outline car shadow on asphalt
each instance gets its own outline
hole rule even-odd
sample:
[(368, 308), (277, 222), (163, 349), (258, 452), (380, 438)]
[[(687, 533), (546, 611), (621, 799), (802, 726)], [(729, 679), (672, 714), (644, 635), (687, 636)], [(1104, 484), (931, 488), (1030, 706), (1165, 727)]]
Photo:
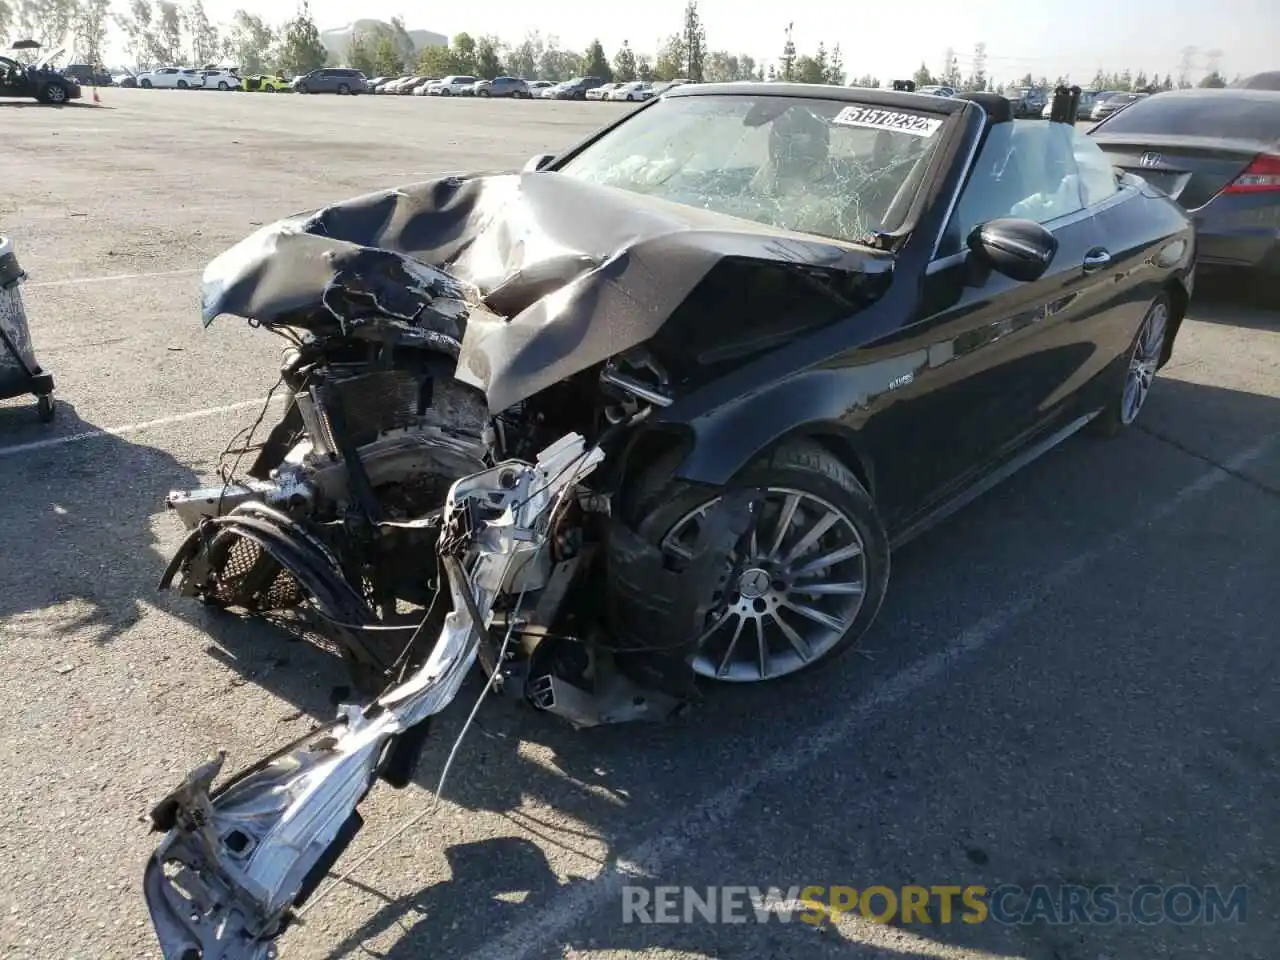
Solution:
[[(633, 725), (573, 731), (555, 719), (497, 697), (483, 707), (445, 790), (445, 800), (469, 810), (497, 812), (529, 840), (506, 836), (444, 849), (452, 878), (405, 897), (392, 897), (350, 880), (383, 905), (328, 955), (336, 959), (376, 948), (377, 956), (410, 960), (444, 944), (450, 956), (481, 948), (511, 924), (536, 921), (545, 903), (592, 881), (557, 878), (538, 847), (557, 848), (607, 874), (637, 839), (670, 829), (683, 814), (778, 746), (778, 737), (802, 737), (833, 704), (852, 703), (943, 647), (1045, 566), (1106, 540), (1209, 468), (1280, 430), (1280, 401), (1271, 397), (1165, 379), (1147, 411), (1156, 427), (1174, 432), (1190, 410), (1205, 412), (1192, 431), (1211, 430), (1215, 419), (1241, 425), (1231, 450), (1197, 449), (1142, 431), (1111, 441), (1079, 436), (895, 555), (894, 582), (879, 618), (857, 651), (822, 672), (756, 688), (717, 689), (696, 715), (655, 726)], [(1188, 876), (1225, 876), (1222, 859), (1250, 856), (1238, 839), (1168, 827), (1183, 811), (1165, 806), (1095, 810), (1090, 828), (1066, 826), (1081, 812), (1046, 786), (1036, 815), (1007, 816), (997, 806), (968, 808), (945, 769), (920, 770), (908, 748), (883, 770), (885, 744), (934, 738), (951, 720), (926, 715), (942, 691), (922, 692), (905, 729), (872, 723), (829, 776), (856, 781), (848, 797), (851, 821), (822, 843), (786, 842), (791, 872), (780, 882), (871, 882), (996, 884), (1028, 881), (1095, 886), (1146, 873), (1174, 883)], [(616, 893), (538, 957), (560, 958), (563, 947), (644, 951), (665, 947), (708, 956), (937, 958), (939, 946), (914, 948), (909, 940), (872, 946), (840, 927), (816, 936), (810, 926), (623, 925)], [(915, 941), (980, 949), (988, 955), (1060, 960), (1118, 955), (1082, 946), (1087, 934), (1070, 926), (942, 923), (905, 927)], [(1085, 755), (1049, 754), (1017, 723), (1008, 733), (985, 732), (992, 741), (960, 766), (993, 766), (1015, 782), (1040, 766), (1051, 781), (1063, 773), (1074, 786), (1110, 774)], [(1056, 734), (1068, 742), (1121, 743), (1139, 754), (1164, 748), (1156, 733), (1135, 733), (1130, 689), (1102, 694), (1085, 682), (1073, 695), (1099, 698)], [(692, 870), (706, 884), (751, 882), (775, 869), (767, 840), (710, 849)], [(418, 766), (417, 784), (430, 794), (470, 704), (483, 685), (475, 677), (439, 722)], [(812, 813), (803, 788), (780, 782), (748, 806), (769, 805), (800, 834)], [(1190, 598), (1202, 586), (1199, 565), (1177, 566), (1177, 552), (1146, 557), (1165, 589)], [(1143, 853), (1176, 849), (1177, 856), (1135, 864), (1101, 838), (1127, 836), (1134, 816), (1149, 823)], [(689, 883), (689, 867), (669, 862), (645, 884)], [(1011, 674), (996, 689), (955, 695), (999, 698), (1020, 688), (1016, 666), (997, 663)], [(1138, 593), (1124, 602), (1149, 622), (1165, 601)], [(1147, 634), (1130, 634), (1132, 649), (1108, 649), (1120, 662), (1146, 648)], [(1035, 851), (1035, 862), (989, 863), (996, 852)], [(429, 821), (399, 843), (432, 845)], [(1174, 726), (1158, 732), (1189, 744), (1200, 731), (1189, 726), (1183, 739)], [(1044, 524), (1040, 531), (1024, 529), (1023, 512)], [(1114, 924), (1097, 936), (1124, 937)]]
[[(578, 732), (517, 702), (495, 698), (484, 705), (450, 776), (445, 799), (466, 809), (496, 813), (533, 840), (501, 837), (445, 849), (452, 879), (401, 899), (370, 891), (385, 904), (345, 940), (346, 948), (405, 929), (386, 957), (415, 958), (442, 941), (463, 951), (490, 939), (506, 924), (534, 919), (543, 904), (590, 880), (559, 880), (537, 844), (564, 849), (606, 871), (634, 840), (670, 826), (672, 810), (686, 810), (762, 756), (780, 748), (836, 703), (852, 702), (950, 639), (984, 611), (972, 598), (1008, 596), (993, 570), (1002, 565), (1034, 578), (1036, 557), (1051, 551), (1042, 534), (1059, 535), (1070, 552), (1073, 537), (1094, 542), (1187, 482), (1168, 468), (1175, 460), (1164, 440), (1140, 433), (1110, 443), (1077, 438), (896, 555), (893, 587), (876, 623), (857, 652), (821, 672), (764, 688), (718, 688), (698, 712), (665, 724), (608, 727)], [(58, 633), (90, 632), (103, 643), (117, 636), (155, 606), (200, 628), (216, 642), (205, 649), (228, 667), (318, 719), (333, 714), (328, 691), (346, 677), (338, 660), (308, 645), (292, 642), (268, 624), (205, 609), (193, 601), (159, 593), (155, 586), (178, 536), (156, 531), (176, 521), (160, 512), (166, 490), (200, 484), (202, 463), (185, 464), (161, 450), (107, 434), (0, 458), (0, 480), (8, 494), (7, 522), (0, 532), (0, 621), (29, 630), (40, 611), (67, 606)], [(1166, 379), (1147, 409), (1153, 426), (1174, 431), (1196, 410), (1241, 428), (1240, 444), (1280, 429), (1280, 400)], [(724, 928), (622, 926), (614, 897), (606, 932), (591, 948), (640, 949), (664, 943), (723, 956)], [(38, 425), (28, 405), (0, 407), (0, 442), (8, 448), (92, 431), (63, 400), (54, 425)], [(453, 708), (440, 717), (417, 768), (416, 784), (430, 793), (482, 681), (474, 674)], [(849, 955), (851, 945), (836, 932), (820, 941), (764, 943), (752, 956)], [(996, 819), (985, 824), (984, 848), (1019, 849), (1025, 827)], [(1023, 524), (1049, 516), (1044, 527), (1024, 563), (1010, 539)], [(936, 939), (982, 940), (984, 949), (1000, 951), (979, 930), (947, 928), (932, 934)], [(1013, 742), (1005, 756), (1031, 764), (1035, 743)], [(1116, 863), (1074, 864), (1077, 874), (1115, 875)], [(966, 823), (929, 823), (930, 829), (959, 836), (970, 831)], [(912, 790), (912, 775), (895, 773), (895, 797)], [(400, 844), (431, 842), (428, 823)], [(1106, 711), (1094, 717), (1080, 736), (1097, 736)], [(913, 734), (909, 730), (869, 731), (872, 740)], [(1198, 567), (1172, 573), (1175, 591), (1182, 576), (1199, 579)], [(887, 788), (870, 782), (859, 785), (858, 795)], [(584, 825), (577, 837), (555, 818)], [(937, 955), (896, 950), (897, 958)], [(1194, 433), (1215, 429), (1206, 421)]]
[(38, 108), (43, 109), (62, 109), (66, 108), (77, 109), (114, 109), (101, 104), (96, 104), (91, 102), (70, 102), (63, 104), (47, 104), (34, 100), (12, 100), (0, 99), (0, 109)]
[(1263, 277), (1238, 271), (1209, 271), (1197, 277), (1195, 293), (1188, 312), (1191, 319), (1201, 322), (1234, 326), (1247, 329), (1266, 330), (1280, 329), (1280, 277)]
[[(578, 877), (560, 880), (541, 848), (526, 838), (506, 836), (450, 846), (443, 851), (451, 879), (406, 897), (391, 899), (365, 884), (352, 883), (358, 890), (384, 904), (369, 919), (345, 936), (324, 955), (325, 960), (342, 960), (358, 956), (376, 956), (383, 960), (416, 960), (427, 955), (457, 957), (492, 948), (493, 938), (577, 894), (586, 894), (595, 881)], [(649, 924), (624, 923), (620, 896), (606, 906), (608, 935), (597, 929), (561, 939), (539, 951), (519, 953), (530, 960), (562, 960), (567, 949), (624, 951), (637, 956), (665, 947), (698, 956), (749, 956), (757, 960), (861, 956), (898, 960), (937, 960), (938, 953), (898, 948), (889, 953), (882, 950), (861, 950), (829, 925), (819, 937), (805, 936), (803, 945), (790, 943), (784, 935), (771, 934), (759, 948), (727, 945), (724, 930), (714, 936), (707, 927), (691, 923), (665, 927), (668, 933)], [(390, 933), (399, 937), (384, 946), (381, 939)], [(742, 931), (742, 925), (725, 929)], [(990, 960), (1000, 955), (988, 953)]]
[(299, 645), (292, 636), (259, 619), (234, 617), (158, 588), (160, 577), (183, 532), (177, 519), (164, 513), (163, 500), (169, 489), (188, 489), (207, 481), (197, 470), (212, 463), (185, 464), (163, 450), (103, 432), (77, 415), (74, 404), (56, 396), (56, 419), (47, 425), (38, 422), (33, 402), (17, 401), (0, 406), (0, 489), (5, 490), (5, 521), (0, 530), (0, 623), (30, 632), (53, 632), (70, 642), (85, 639), (102, 644), (113, 642), (156, 607), (190, 624), (212, 639), (205, 652), (255, 682), (272, 673), (272, 689), (306, 712), (322, 717), (331, 712), (329, 692), (346, 675), (335, 657), (297, 656)]

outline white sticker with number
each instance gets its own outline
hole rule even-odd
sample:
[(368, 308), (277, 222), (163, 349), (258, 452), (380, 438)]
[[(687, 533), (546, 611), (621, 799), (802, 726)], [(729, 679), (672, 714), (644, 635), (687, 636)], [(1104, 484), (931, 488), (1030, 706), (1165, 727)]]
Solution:
[(833, 124), (899, 132), (926, 138), (934, 135), (943, 124), (943, 119), (927, 117), (896, 111), (863, 106), (851, 106), (843, 109), (833, 120)]

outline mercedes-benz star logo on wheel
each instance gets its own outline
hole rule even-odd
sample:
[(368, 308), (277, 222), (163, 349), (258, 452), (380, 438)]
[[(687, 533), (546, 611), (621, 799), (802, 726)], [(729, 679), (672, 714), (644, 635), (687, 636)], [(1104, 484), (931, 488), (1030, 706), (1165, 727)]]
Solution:
[(739, 591), (745, 598), (754, 599), (764, 596), (770, 585), (770, 578), (768, 572), (757, 567), (743, 572), (739, 582)]

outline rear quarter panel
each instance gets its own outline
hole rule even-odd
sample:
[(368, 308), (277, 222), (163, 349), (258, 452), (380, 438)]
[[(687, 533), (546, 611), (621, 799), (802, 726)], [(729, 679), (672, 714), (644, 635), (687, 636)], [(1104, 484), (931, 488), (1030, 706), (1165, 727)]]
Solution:
[(1098, 347), (1107, 354), (1126, 355), (1150, 303), (1158, 293), (1172, 282), (1185, 283), (1194, 255), (1194, 228), (1188, 216), (1173, 200), (1135, 176), (1125, 175), (1122, 184), (1122, 197), (1099, 209), (1096, 218), (1103, 245), (1114, 258), (1103, 283), (1101, 309), (1106, 312), (1107, 322), (1100, 333), (1105, 339)]

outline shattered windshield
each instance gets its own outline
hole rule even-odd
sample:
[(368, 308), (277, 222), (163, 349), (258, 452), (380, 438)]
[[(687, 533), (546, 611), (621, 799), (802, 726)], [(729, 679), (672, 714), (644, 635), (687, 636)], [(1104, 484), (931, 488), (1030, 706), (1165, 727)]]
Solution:
[(788, 230), (859, 243), (871, 233), (900, 225), (884, 222), (889, 212), (905, 208), (893, 200), (917, 191), (935, 149), (944, 117), (834, 100), (770, 96), (725, 95), (670, 98), (640, 112), (558, 168), (562, 175), (717, 212)]

